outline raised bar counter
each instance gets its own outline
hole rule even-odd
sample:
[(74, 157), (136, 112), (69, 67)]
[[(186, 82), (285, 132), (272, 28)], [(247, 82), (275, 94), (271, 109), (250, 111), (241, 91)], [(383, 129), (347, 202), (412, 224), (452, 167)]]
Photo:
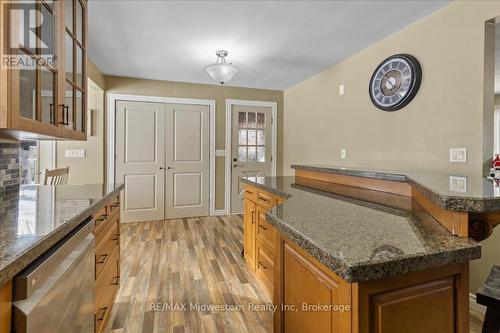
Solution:
[(480, 244), (467, 238), (453, 236), (417, 203), (409, 197), (329, 183), (295, 177), (246, 177), (243, 182), (287, 199), (283, 203), (267, 212), (267, 221), (319, 261), (348, 282), (357, 282), (385, 278), (410, 272), (456, 263), (469, 261), (480, 257)]

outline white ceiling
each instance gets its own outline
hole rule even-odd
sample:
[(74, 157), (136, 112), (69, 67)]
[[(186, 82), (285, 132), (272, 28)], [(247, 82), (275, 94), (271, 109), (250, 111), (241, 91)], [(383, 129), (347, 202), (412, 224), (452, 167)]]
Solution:
[(202, 69), (216, 60), (215, 51), (223, 48), (229, 51), (228, 58), (240, 71), (228, 85), (283, 90), (311, 76), (368, 46), (445, 5), (448, 1), (234, 1), (95, 1), (89, 1), (89, 56), (99, 69), (108, 75), (215, 84)]

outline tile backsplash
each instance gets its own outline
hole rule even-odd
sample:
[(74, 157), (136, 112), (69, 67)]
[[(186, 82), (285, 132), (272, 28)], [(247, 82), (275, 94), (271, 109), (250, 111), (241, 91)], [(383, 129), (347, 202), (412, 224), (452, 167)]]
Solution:
[(19, 143), (11, 141), (4, 141), (0, 140), (0, 192), (9, 192), (13, 190), (17, 190), (20, 183), (20, 175), (19, 152)]

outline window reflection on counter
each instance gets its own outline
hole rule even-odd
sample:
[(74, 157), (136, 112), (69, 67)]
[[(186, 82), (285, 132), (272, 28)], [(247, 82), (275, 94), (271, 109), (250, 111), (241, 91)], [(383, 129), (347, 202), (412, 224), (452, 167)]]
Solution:
[(17, 235), (36, 235), (36, 226), (37, 204), (37, 192), (36, 187), (23, 187), (21, 191), (20, 196), (18, 211), (18, 226)]

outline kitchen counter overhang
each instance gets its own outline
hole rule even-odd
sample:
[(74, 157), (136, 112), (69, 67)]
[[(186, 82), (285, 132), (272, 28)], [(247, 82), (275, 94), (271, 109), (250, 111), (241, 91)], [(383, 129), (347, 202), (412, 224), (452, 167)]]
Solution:
[(342, 185), (298, 177), (248, 177), (241, 180), (245, 183), (257, 187), (286, 199), (283, 203), (267, 212), (267, 219), (278, 231), (346, 281), (351, 283), (392, 277), (402, 274), (464, 262), (479, 258), (481, 254), (481, 245), (470, 238), (453, 236), (431, 215), (411, 197)]
[(85, 220), (94, 215), (112, 198), (118, 195), (120, 191), (124, 188), (124, 184), (89, 184), (87, 185), (24, 185), (15, 190), (0, 193), (0, 286), (8, 281), (46, 251), (67, 235)]

